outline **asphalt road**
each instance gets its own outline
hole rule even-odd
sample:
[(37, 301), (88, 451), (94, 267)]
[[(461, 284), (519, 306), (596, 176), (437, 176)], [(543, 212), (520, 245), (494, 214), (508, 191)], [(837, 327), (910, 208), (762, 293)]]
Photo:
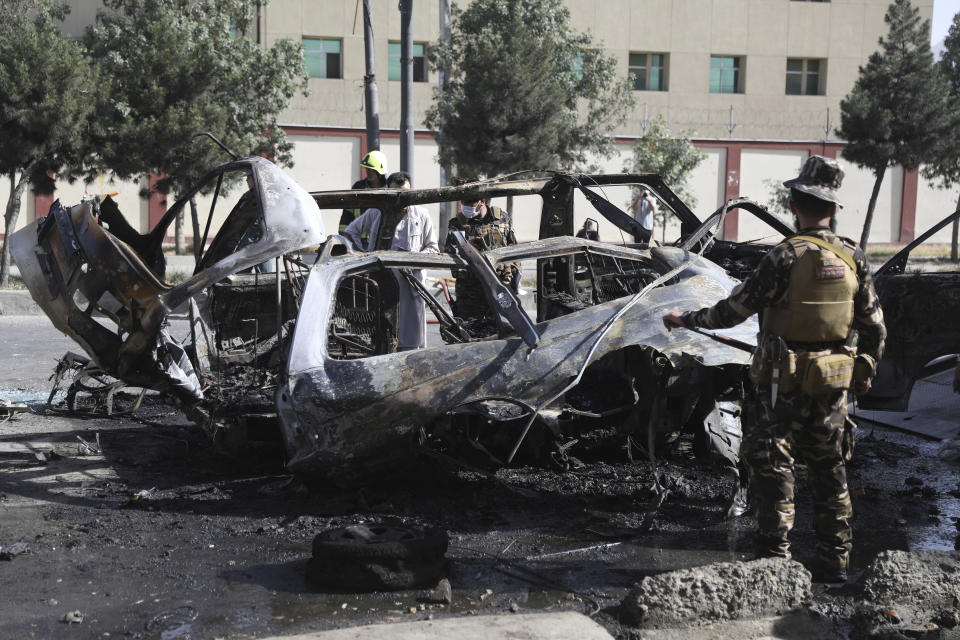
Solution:
[[(563, 471), (532, 466), (502, 469), (492, 477), (422, 459), (407, 473), (361, 489), (330, 486), (306, 488), (283, 472), (279, 450), (266, 448), (251, 459), (226, 458), (174, 408), (155, 397), (131, 417), (110, 419), (37, 409), (0, 425), (0, 443), (9, 449), (50, 446), (57, 455), (38, 461), (31, 451), (0, 454), (0, 547), (25, 542), (30, 550), (0, 565), (0, 638), (214, 638), (253, 638), (370, 623), (496, 613), (570, 610), (590, 613), (617, 638), (635, 637), (622, 618), (618, 603), (641, 577), (672, 569), (751, 558), (754, 518), (724, 519), (730, 476), (717, 468), (697, 464), (685, 449), (665, 453), (654, 463), (628, 460), (621, 446), (572, 451), (587, 464)], [(862, 434), (849, 472), (855, 512), (854, 573), (861, 571), (883, 549), (953, 549), (957, 533), (952, 520), (960, 511), (954, 464), (936, 458), (936, 443), (879, 428)], [(448, 532), (452, 604), (432, 604), (424, 590), (359, 594), (312, 586), (306, 579), (312, 537), (324, 529), (385, 519), (439, 527)], [(54, 362), (66, 351), (80, 349), (41, 317), (0, 317), (0, 339), (10, 358), (0, 370), (0, 388), (45, 398)], [(810, 491), (801, 481), (794, 544), (797, 559), (810, 563), (814, 553)], [(817, 593), (820, 610), (846, 611), (858, 596), (855, 591), (838, 595)], [(84, 622), (65, 624), (63, 617), (79, 611)], [(670, 489), (665, 498), (653, 491), (654, 482)], [(87, 450), (78, 440), (99, 444), (100, 452)]]
[(82, 353), (81, 347), (54, 327), (46, 316), (0, 316), (0, 356), (2, 363), (0, 367), (0, 398), (14, 402), (31, 401), (50, 389), (48, 380), (60, 358), (68, 351)]
[[(13, 402), (28, 402), (45, 401), (51, 385), (50, 378), (59, 360), (68, 351), (82, 355), (86, 355), (81, 346), (55, 328), (45, 315), (23, 316), (0, 315), (0, 392), (0, 398)], [(188, 326), (184, 317), (174, 316), (171, 322), (172, 334), (181, 339)]]

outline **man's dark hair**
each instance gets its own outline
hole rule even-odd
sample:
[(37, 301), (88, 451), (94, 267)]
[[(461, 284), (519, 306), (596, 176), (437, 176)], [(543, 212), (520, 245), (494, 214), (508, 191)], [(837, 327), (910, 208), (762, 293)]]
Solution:
[(823, 217), (832, 214), (835, 210), (835, 203), (820, 199), (810, 194), (794, 189), (790, 189), (790, 196), (791, 199), (799, 210), (806, 215), (811, 216)]
[(410, 182), (412, 187), (412, 181), (410, 176), (407, 172), (399, 171), (391, 174), (387, 177), (386, 183), (387, 187), (402, 187), (405, 182)]

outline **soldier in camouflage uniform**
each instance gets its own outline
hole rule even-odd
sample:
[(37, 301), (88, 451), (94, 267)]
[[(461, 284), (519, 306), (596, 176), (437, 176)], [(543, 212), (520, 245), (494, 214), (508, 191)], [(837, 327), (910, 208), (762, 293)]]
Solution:
[(813, 498), (818, 561), (813, 574), (821, 582), (845, 582), (851, 544), (852, 505), (848, 491), (842, 445), (847, 409), (847, 387), (857, 394), (867, 392), (883, 349), (886, 332), (865, 254), (852, 240), (834, 235), (828, 228), (839, 203), (836, 193), (844, 175), (835, 160), (811, 155), (798, 178), (783, 183), (791, 189), (790, 207), (796, 217), (798, 234), (785, 239), (764, 257), (754, 272), (731, 292), (730, 296), (711, 307), (685, 313), (675, 312), (662, 317), (668, 329), (683, 327), (725, 328), (739, 323), (760, 312), (760, 334), (750, 373), (757, 389), (744, 403), (742, 454), (752, 469), (751, 494), (756, 504), (759, 530), (756, 542), (758, 555), (790, 557), (788, 535), (794, 523), (795, 456), (806, 461)]
[[(490, 206), (482, 199), (474, 201), (461, 201), (456, 217), (448, 224), (449, 232), (462, 231), (469, 242), (480, 251), (517, 244), (508, 212), (500, 207)], [(455, 315), (466, 322), (472, 333), (490, 334), (495, 330), (496, 322), (479, 281), (469, 269), (456, 269), (453, 273), (456, 280), (455, 289)], [(520, 274), (519, 266), (513, 263), (497, 265), (496, 270), (501, 281), (514, 290), (518, 290)], [(444, 246), (449, 249), (456, 245), (449, 239)]]

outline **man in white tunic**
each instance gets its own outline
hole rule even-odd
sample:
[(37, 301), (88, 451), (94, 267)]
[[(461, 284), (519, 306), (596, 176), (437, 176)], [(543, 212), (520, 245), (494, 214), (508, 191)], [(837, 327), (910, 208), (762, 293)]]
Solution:
[(649, 243), (652, 237), (655, 221), (655, 217), (658, 212), (656, 203), (649, 190), (644, 187), (638, 196), (636, 196), (632, 204), (635, 218), (640, 224), (642, 228), (641, 233), (636, 234), (635, 241), (639, 243)]
[[(436, 230), (426, 209), (420, 206), (409, 206), (403, 209), (389, 246), (391, 250), (425, 253), (439, 253)], [(423, 300), (401, 273), (395, 272), (399, 287), (399, 293), (397, 330), (399, 351), (421, 348), (426, 345), (426, 330)], [(363, 251), (375, 251), (380, 233), (382, 214), (380, 210), (370, 208), (350, 223), (343, 232), (356, 249)], [(404, 172), (396, 172), (387, 177), (387, 188), (411, 189), (410, 176)], [(410, 269), (410, 274), (422, 284), (424, 280), (423, 269)]]

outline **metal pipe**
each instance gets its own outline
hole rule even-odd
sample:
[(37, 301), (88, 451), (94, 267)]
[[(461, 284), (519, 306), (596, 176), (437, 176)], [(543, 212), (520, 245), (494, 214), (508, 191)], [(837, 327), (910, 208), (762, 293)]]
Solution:
[(372, 22), (371, 0), (363, 0), (364, 37), (365, 49), (365, 67), (364, 84), (366, 120), (367, 150), (379, 150), (381, 146), (378, 99), (378, 91), (375, 76), (375, 63), (374, 38)]
[(413, 0), (400, 0), (401, 24), (401, 105), (400, 170), (409, 173), (413, 178), (413, 115), (412, 74), (413, 67), (412, 50), (412, 26)]
[(278, 341), (278, 346), (282, 338), (282, 298), (281, 261), (281, 256), (275, 257), (275, 270), (276, 304), (277, 308), (276, 323), (276, 330)]
[[(451, 39), (450, 10), (450, 0), (439, 0), (440, 38), (448, 47)], [(439, 235), (440, 245), (443, 250), (450, 222), (454, 214), (453, 202), (445, 202), (440, 204)], [(445, 65), (438, 70), (438, 87), (442, 95), (445, 95), (448, 83), (449, 73), (449, 68)], [(452, 167), (449, 162), (442, 162), (440, 168), (440, 186), (447, 186), (452, 176)], [(437, 139), (442, 141), (442, 126), (437, 133)]]

